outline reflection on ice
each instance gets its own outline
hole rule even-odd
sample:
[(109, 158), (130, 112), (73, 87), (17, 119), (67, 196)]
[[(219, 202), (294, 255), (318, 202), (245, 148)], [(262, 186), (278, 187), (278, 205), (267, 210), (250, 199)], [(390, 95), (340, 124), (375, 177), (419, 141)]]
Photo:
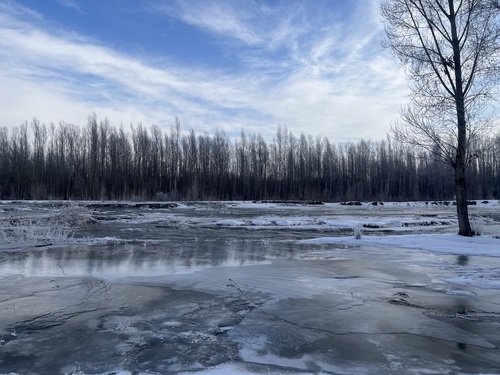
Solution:
[(263, 247), (252, 243), (234, 243), (221, 246), (215, 242), (205, 242), (203, 246), (170, 248), (157, 245), (144, 248), (143, 244), (129, 244), (104, 248), (100, 247), (70, 247), (39, 250), (27, 253), (21, 252), (0, 259), (0, 275), (4, 276), (19, 274), (29, 277), (93, 276), (115, 278), (130, 277), (156, 276), (192, 273), (213, 267), (238, 267), (269, 263), (266, 253), (262, 251)]
[(457, 256), (457, 264), (461, 266), (466, 266), (469, 262), (469, 257), (467, 255), (463, 255), (461, 254)]

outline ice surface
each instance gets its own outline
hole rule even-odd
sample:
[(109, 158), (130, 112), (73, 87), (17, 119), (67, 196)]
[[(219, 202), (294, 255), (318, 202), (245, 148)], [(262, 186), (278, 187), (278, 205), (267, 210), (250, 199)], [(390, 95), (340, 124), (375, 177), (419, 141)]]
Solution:
[[(123, 374), (336, 374), (479, 374), (500, 367), (498, 352), (500, 320), (499, 287), (500, 249), (497, 200), (472, 206), (470, 211), (484, 222), (485, 235), (468, 239), (456, 235), (455, 208), (451, 205), (416, 202), (353, 206), (334, 204), (315, 205), (239, 202), (189, 202), (168, 208), (121, 206), (96, 209), (97, 222), (76, 228), (71, 243), (22, 246), (3, 245), (0, 254), (0, 332), (0, 373), (63, 373), (61, 369), (72, 370), (77, 362), (85, 374), (109, 374), (119, 370)], [(51, 208), (44, 203), (9, 203), (1, 203), (0, 219), (14, 216), (47, 217)], [(355, 227), (362, 228), (362, 239), (356, 240), (352, 234)]]

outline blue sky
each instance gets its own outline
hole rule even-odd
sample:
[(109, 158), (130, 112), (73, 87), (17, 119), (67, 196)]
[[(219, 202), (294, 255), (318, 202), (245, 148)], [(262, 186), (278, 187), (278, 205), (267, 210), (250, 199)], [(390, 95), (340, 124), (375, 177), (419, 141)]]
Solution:
[(198, 134), (223, 130), (231, 136), (237, 136), (243, 128), (248, 134), (257, 133), (271, 139), (280, 123), (296, 134), (325, 136), (334, 141), (384, 138), (392, 122), (396, 120), (408, 92), (403, 72), (389, 51), (382, 50), (383, 25), (379, 13), (380, 0), (183, 0), (0, 0), (0, 126), (16, 126), (35, 117), (46, 123), (63, 121), (85, 125), (89, 114), (95, 112), (100, 119), (107, 117), (113, 125), (142, 123), (146, 126), (153, 124), (169, 129), (178, 115), (184, 130), (194, 129)]

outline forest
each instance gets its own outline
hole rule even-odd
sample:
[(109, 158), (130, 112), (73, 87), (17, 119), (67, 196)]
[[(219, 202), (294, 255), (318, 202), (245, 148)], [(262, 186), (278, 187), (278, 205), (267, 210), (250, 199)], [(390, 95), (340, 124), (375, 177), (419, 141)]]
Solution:
[[(295, 135), (284, 126), (279, 125), (272, 141), (266, 141), (260, 134), (247, 134), (242, 130), (238, 139), (232, 139), (223, 132), (196, 134), (194, 130), (184, 131), (178, 118), (167, 132), (156, 126), (131, 125), (128, 129), (111, 125), (107, 119), (98, 120), (94, 113), (88, 119), (86, 127), (63, 122), (46, 125), (35, 119), (10, 129), (4, 127), (0, 128), (0, 199), (43, 200), (47, 199), (102, 200), (287, 200), (329, 201), (449, 200), (454, 198), (454, 181), (452, 168), (442, 162), (437, 154), (407, 146), (391, 134), (380, 140), (362, 140), (355, 142), (334, 142), (324, 137), (313, 137), (305, 134)], [(498, 199), (500, 190), (500, 136), (484, 136), (475, 143), (477, 150), (467, 170), (469, 199)]]

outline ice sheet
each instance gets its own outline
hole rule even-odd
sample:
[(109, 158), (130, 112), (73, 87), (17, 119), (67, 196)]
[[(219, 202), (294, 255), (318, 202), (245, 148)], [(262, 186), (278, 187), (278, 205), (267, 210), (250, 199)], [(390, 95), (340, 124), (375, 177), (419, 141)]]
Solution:
[[(70, 243), (10, 247), (0, 254), (1, 304), (4, 342), (0, 342), (0, 371), (27, 373), (38, 368), (71, 371), (73, 363), (80, 362), (86, 374), (111, 374), (110, 369), (121, 369), (120, 374), (273, 374), (277, 375), (340, 374), (398, 374), (487, 373), (487, 369), (499, 367), (498, 311), (500, 240), (493, 236), (499, 225), (494, 216), (484, 217), (487, 235), (471, 238), (456, 236), (455, 208), (451, 205), (416, 202), (345, 206), (338, 204), (310, 205), (242, 202), (188, 202), (170, 209), (128, 208), (103, 210), (97, 223), (80, 229)], [(471, 207), (471, 212), (498, 212), (497, 200)], [(41, 216), (40, 208), (25, 206), (18, 212)], [(351, 233), (358, 226), (363, 236), (357, 241)]]

